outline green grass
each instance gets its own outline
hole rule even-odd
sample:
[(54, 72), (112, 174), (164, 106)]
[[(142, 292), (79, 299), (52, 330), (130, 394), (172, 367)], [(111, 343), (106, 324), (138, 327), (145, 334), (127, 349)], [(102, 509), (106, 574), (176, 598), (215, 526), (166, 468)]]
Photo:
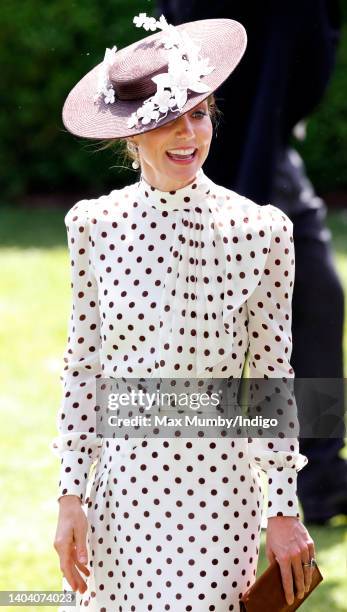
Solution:
[[(56, 415), (61, 396), (59, 374), (66, 335), (66, 328), (70, 305), (70, 277), (62, 210), (20, 210), (3, 206), (0, 213), (0, 233), (2, 276), (0, 339), (1, 411), (2, 416), (0, 464), (2, 504), (3, 510), (0, 531), (1, 548), (0, 567), (0, 590), (18, 589), (61, 590), (61, 575), (57, 556), (52, 546), (55, 532), (58, 507), (56, 499), (58, 472), (58, 462), (47, 447), (56, 433)], [(318, 552), (318, 558), (325, 580), (323, 584), (301, 609), (319, 612), (344, 610), (347, 597), (346, 580), (346, 525), (337, 518), (331, 527), (310, 529)], [(347, 225), (346, 214), (329, 213), (328, 224), (333, 232), (336, 263), (343, 285), (347, 289), (347, 255), (345, 243)], [(268, 565), (262, 545), (258, 574)], [(22, 607), (28, 612), (36, 607)], [(41, 610), (53, 610), (51, 606)], [(345, 333), (345, 350), (347, 342)]]

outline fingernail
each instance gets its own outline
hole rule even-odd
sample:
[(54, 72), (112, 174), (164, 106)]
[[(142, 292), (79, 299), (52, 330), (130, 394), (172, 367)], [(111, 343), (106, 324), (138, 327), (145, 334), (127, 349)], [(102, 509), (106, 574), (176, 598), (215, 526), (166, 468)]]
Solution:
[(87, 562), (87, 557), (85, 555), (81, 555), (79, 558), (79, 560), (82, 564), (83, 563)]

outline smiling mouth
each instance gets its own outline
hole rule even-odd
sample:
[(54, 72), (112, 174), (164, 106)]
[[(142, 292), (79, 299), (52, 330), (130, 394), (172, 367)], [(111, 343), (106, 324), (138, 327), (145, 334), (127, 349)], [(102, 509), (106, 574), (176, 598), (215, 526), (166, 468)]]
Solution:
[(166, 154), (169, 159), (176, 162), (187, 163), (188, 163), (194, 160), (196, 156), (197, 152), (197, 148), (193, 149), (194, 148), (187, 149), (188, 152), (184, 152), (186, 151), (181, 149), (166, 151)]

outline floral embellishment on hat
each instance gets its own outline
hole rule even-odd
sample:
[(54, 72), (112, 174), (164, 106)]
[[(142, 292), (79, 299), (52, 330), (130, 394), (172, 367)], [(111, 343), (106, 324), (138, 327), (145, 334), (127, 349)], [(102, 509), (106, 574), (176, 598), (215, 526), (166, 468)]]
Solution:
[(109, 103), (113, 103), (115, 100), (115, 94), (114, 89), (110, 81), (108, 75), (110, 66), (112, 65), (114, 61), (117, 47), (113, 45), (112, 49), (108, 48), (106, 49), (104, 58), (101, 69), (99, 75), (97, 91), (93, 101), (97, 101), (101, 96), (104, 96), (104, 102), (108, 104)]
[(180, 112), (188, 98), (188, 89), (197, 93), (206, 93), (210, 90), (208, 86), (201, 82), (200, 78), (211, 73), (215, 68), (209, 65), (209, 58), (203, 58), (199, 55), (200, 47), (193, 42), (186, 32), (177, 30), (174, 25), (168, 24), (163, 14), (157, 22), (154, 18), (147, 17), (146, 13), (140, 13), (133, 21), (137, 27), (143, 27), (147, 30), (161, 29), (164, 34), (163, 40), (164, 48), (168, 50), (168, 71), (151, 78), (157, 86), (157, 92), (149, 98), (132, 114), (127, 123), (129, 128), (133, 128), (141, 121), (144, 126), (153, 120), (157, 122), (166, 117), (169, 111)]
[(155, 18), (153, 17), (147, 17), (146, 13), (140, 13), (139, 15), (134, 17), (133, 22), (136, 26), (137, 27), (144, 27), (144, 29), (148, 31), (148, 30), (155, 31), (157, 28), (157, 23)]
[[(180, 112), (188, 99), (188, 90), (198, 93), (206, 93), (210, 91), (209, 87), (201, 81), (201, 77), (210, 74), (216, 67), (209, 65), (209, 59), (200, 57), (200, 47), (196, 45), (187, 33), (179, 30), (168, 22), (162, 14), (158, 21), (153, 17), (148, 17), (146, 13), (140, 13), (132, 19), (136, 27), (142, 27), (147, 31), (154, 31), (161, 28), (163, 35), (163, 46), (168, 52), (168, 71), (157, 75), (151, 78), (157, 86), (156, 93), (144, 101), (140, 107), (131, 115), (127, 122), (129, 128), (137, 127), (140, 122), (144, 125), (148, 125), (152, 121), (158, 122), (167, 116), (168, 112)], [(105, 104), (113, 103), (115, 99), (115, 93), (113, 87), (108, 78), (109, 69), (114, 60), (114, 55), (117, 49), (106, 49), (105, 57), (100, 74), (97, 93), (95, 100), (103, 96)]]

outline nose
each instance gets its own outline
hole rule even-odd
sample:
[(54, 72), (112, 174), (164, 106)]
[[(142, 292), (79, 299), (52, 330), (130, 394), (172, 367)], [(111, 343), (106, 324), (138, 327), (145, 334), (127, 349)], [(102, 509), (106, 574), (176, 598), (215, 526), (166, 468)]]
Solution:
[(176, 131), (178, 136), (182, 138), (186, 138), (186, 139), (192, 136), (194, 136), (194, 131), (192, 123), (190, 118), (189, 113), (185, 113), (178, 118), (175, 123)]

